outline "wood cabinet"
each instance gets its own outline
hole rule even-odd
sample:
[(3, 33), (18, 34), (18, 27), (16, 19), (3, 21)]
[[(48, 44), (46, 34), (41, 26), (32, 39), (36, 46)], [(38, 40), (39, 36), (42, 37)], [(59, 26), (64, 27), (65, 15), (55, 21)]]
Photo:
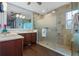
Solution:
[(32, 44), (36, 44), (37, 34), (36, 32), (32, 33), (22, 33), (18, 35), (22, 35), (24, 38), (24, 45), (28, 45), (29, 43)]
[(31, 42), (33, 43), (36, 43), (37, 35), (37, 33), (32, 33), (31, 37), (32, 36)]
[(23, 54), (23, 39), (15, 39), (17, 40), (12, 40), (0, 42), (0, 56), (22, 56)]

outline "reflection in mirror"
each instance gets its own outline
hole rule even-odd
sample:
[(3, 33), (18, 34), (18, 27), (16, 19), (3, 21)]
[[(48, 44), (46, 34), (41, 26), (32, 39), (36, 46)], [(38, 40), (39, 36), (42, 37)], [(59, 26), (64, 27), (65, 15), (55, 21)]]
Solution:
[[(7, 24), (8, 28), (15, 28), (28, 29), (32, 29), (33, 28), (32, 25), (33, 24), (32, 21), (32, 12), (26, 10), (16, 6), (12, 5), (8, 3), (8, 7), (7, 18)], [(16, 9), (16, 10), (15, 11), (15, 9)], [(30, 14), (30, 15), (29, 16), (29, 14)]]
[[(8, 27), (13, 28), (25, 28), (23, 29), (27, 28), (31, 28), (32, 24), (31, 23), (31, 19), (26, 19), (25, 16), (24, 16), (20, 14), (18, 14), (11, 12), (12, 13), (6, 16), (8, 16), (7, 19), (7, 23)], [(28, 24), (29, 24), (29, 25), (28, 26)]]

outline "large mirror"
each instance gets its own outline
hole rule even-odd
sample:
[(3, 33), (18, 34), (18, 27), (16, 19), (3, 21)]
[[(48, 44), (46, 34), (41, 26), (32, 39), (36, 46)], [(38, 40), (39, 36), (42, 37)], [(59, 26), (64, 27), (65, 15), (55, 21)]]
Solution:
[(7, 3), (8, 10), (7, 13), (7, 24), (8, 28), (15, 28), (28, 29), (32, 29), (33, 27), (33, 23), (32, 20), (33, 22), (32, 17), (32, 12), (28, 10), (24, 9), (21, 7), (14, 5), (10, 3)]

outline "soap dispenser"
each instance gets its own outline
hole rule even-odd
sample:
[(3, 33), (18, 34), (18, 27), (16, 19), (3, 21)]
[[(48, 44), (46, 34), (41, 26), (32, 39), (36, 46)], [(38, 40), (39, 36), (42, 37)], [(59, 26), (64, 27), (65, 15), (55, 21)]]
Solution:
[(7, 32), (7, 28), (5, 27), (8, 25), (4, 24), (4, 28), (3, 28), (2, 32)]

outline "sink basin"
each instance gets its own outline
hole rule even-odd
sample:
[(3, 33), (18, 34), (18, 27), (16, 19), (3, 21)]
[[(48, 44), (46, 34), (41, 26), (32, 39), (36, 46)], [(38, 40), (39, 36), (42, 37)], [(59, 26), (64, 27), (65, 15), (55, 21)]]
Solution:
[(2, 38), (6, 37), (15, 36), (17, 35), (14, 33), (7, 32), (3, 33), (0, 33), (0, 37)]
[(3, 41), (14, 40), (21, 38), (25, 38), (23, 36), (15, 34), (16, 33), (5, 33), (7, 34), (2, 33), (1, 35), (0, 33), (0, 42)]

